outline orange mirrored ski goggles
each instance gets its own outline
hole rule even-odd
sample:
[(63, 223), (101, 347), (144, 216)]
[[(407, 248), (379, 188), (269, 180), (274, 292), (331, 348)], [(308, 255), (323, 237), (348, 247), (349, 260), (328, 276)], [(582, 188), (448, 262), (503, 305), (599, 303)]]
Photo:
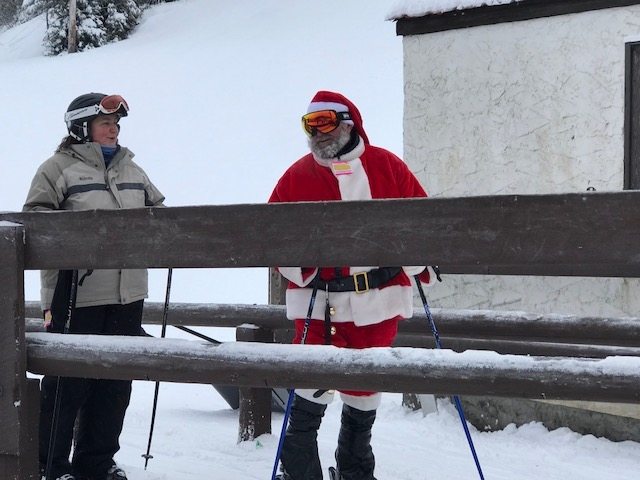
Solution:
[(329, 133), (337, 128), (341, 121), (346, 120), (351, 120), (350, 112), (337, 112), (334, 110), (320, 110), (322, 111), (312, 112), (307, 114), (302, 117), (302, 125), (305, 132), (310, 136), (315, 136), (318, 132), (323, 133)]
[(101, 100), (99, 106), (100, 111), (105, 114), (111, 114), (124, 111), (125, 114), (129, 111), (129, 107), (126, 101), (122, 96), (118, 95), (108, 95)]

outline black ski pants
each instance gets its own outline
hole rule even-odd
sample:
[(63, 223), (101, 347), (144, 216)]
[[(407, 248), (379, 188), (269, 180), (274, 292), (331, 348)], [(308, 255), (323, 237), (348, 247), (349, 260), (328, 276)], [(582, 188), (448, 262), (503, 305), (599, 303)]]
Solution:
[[(52, 455), (52, 467), (53, 479), (67, 472), (97, 480), (105, 479), (108, 468), (114, 463), (113, 457), (119, 449), (119, 439), (131, 393), (131, 381), (82, 378), (72, 378), (60, 377), (58, 394), (60, 406)], [(142, 300), (126, 305), (110, 305), (78, 308), (74, 310), (69, 334), (91, 334), (136, 336), (141, 334), (143, 304)], [(58, 377), (46, 376), (41, 381), (41, 408), (39, 434), (39, 458), (41, 467), (46, 466), (49, 447), (54, 406)], [(76, 426), (73, 460), (68, 462), (74, 438), (74, 426)]]
[[(322, 480), (323, 475), (318, 452), (317, 433), (327, 406), (309, 401), (295, 394), (291, 410), (289, 423), (284, 441), (281, 457), (283, 474), (280, 478), (284, 480)], [(340, 480), (374, 480), (375, 459), (371, 445), (372, 429), (376, 416), (376, 410), (363, 411), (345, 404), (342, 410), (341, 425), (336, 452), (337, 469)]]
[(374, 480), (375, 459), (371, 445), (372, 429), (376, 416), (376, 410), (363, 411), (344, 404), (341, 417), (341, 427), (338, 439), (338, 446), (335, 454), (340, 480)]
[(295, 394), (292, 404), (288, 426), (283, 444), (281, 458), (285, 480), (322, 480), (323, 476), (318, 452), (317, 435), (327, 405), (312, 402)]

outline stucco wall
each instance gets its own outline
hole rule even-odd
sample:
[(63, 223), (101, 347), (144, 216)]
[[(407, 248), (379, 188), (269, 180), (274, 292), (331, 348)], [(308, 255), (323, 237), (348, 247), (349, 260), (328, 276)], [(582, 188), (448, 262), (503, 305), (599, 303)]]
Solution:
[[(621, 191), (623, 183), (623, 148), (625, 40), (640, 33), (640, 5), (511, 23), (403, 37), (405, 68), (404, 158), (432, 196), (467, 196), (493, 194), (582, 192), (592, 187), (599, 191)], [(579, 314), (638, 315), (640, 311), (639, 281), (624, 279), (446, 276), (445, 281), (430, 291), (434, 306), (456, 308), (491, 308)]]

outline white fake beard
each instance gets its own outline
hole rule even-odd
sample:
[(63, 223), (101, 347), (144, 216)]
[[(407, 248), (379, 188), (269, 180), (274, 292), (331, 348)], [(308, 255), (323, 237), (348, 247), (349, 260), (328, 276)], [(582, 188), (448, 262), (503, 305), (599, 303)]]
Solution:
[[(314, 136), (309, 139), (309, 147), (316, 157), (323, 159), (330, 159), (335, 158), (339, 151), (350, 141), (351, 129), (346, 127), (350, 127), (350, 125), (339, 125), (339, 134), (333, 141), (320, 146), (316, 143), (319, 137), (318, 135)], [(325, 138), (326, 134), (319, 138)]]

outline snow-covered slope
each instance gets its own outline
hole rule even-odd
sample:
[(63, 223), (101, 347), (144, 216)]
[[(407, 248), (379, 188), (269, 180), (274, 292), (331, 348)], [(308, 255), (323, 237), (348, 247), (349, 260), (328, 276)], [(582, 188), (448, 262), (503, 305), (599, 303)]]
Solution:
[[(131, 115), (122, 121), (121, 142), (137, 153), (136, 158), (167, 197), (168, 206), (265, 202), (279, 176), (289, 164), (307, 151), (299, 120), (317, 89), (341, 90), (359, 106), (371, 141), (402, 155), (402, 47), (391, 22), (384, 22), (392, 2), (379, 0), (329, 0), (313, 3), (290, 0), (239, 0), (232, 2), (185, 0), (155, 7), (147, 12), (137, 30), (129, 40), (84, 53), (50, 58), (41, 57), (40, 40), (44, 34), (43, 17), (0, 34), (0, 98), (2, 125), (0, 132), (0, 210), (20, 210), (36, 167), (50, 155), (65, 132), (63, 114), (72, 97), (92, 90), (125, 95), (131, 107)], [(143, 470), (153, 393), (153, 383), (136, 382), (117, 459), (129, 473), (131, 480), (269, 479), (278, 436), (263, 436), (257, 441), (237, 445), (238, 419), (210, 385), (162, 384), (149, 468)], [(615, 443), (562, 429), (550, 432), (537, 423), (496, 433), (472, 432), (487, 480), (636, 480), (640, 471), (640, 445), (632, 442)], [(441, 404), (439, 413), (425, 416), (402, 409), (399, 394), (386, 394), (373, 431), (378, 480), (454, 480), (478, 478), (458, 419), (450, 405)], [(267, 303), (267, 275), (263, 269), (174, 271), (173, 301), (235, 303)], [(325, 467), (332, 463), (338, 430), (340, 402), (330, 406), (320, 433), (320, 451)], [(152, 272), (151, 299), (163, 301), (166, 271)], [(32, 301), (38, 298), (38, 276), (30, 271), (27, 277), (27, 296)], [(235, 338), (231, 329), (208, 332), (222, 341)], [(282, 415), (274, 414), (273, 432), (279, 432)], [(168, 336), (184, 337), (171, 328)]]

